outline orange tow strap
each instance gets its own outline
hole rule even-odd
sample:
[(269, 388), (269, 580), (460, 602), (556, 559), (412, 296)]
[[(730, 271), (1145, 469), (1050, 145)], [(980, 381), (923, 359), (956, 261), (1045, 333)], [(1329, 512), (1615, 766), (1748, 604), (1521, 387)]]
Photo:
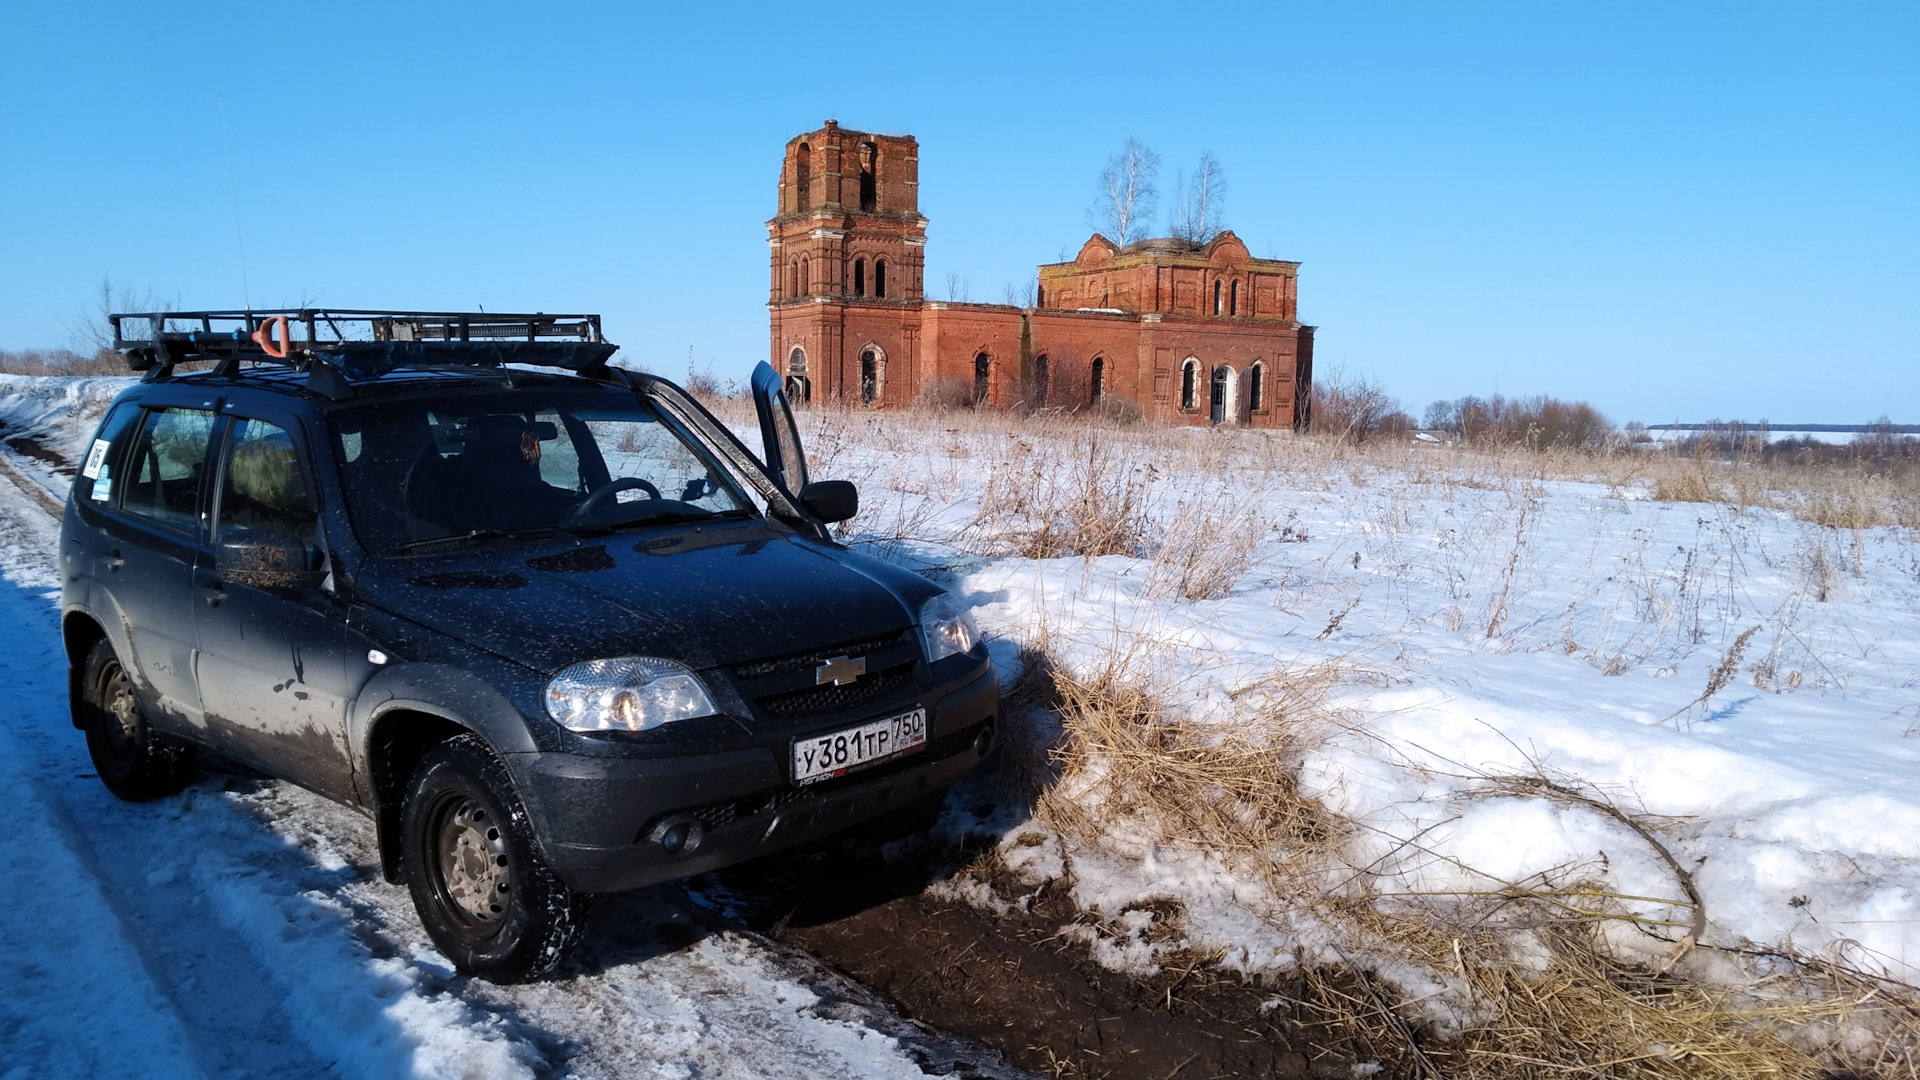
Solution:
[[(252, 340), (257, 343), (268, 356), (278, 359), (288, 357), (290, 342), (289, 320), (283, 315), (276, 315), (264, 320), (252, 335)], [(274, 341), (269, 335), (269, 328), (278, 325), (277, 348)]]

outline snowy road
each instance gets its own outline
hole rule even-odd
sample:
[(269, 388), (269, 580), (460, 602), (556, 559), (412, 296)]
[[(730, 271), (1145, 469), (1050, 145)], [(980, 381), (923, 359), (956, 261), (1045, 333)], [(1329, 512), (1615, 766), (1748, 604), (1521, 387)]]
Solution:
[[(425, 940), (404, 888), (379, 881), (371, 824), (363, 817), (304, 791), (204, 759), (198, 781), (176, 797), (138, 806), (113, 799), (93, 776), (82, 736), (70, 726), (57, 628), (56, 521), (16, 483), (0, 484), (0, 678), (13, 706), (0, 732), (0, 786), (14, 795), (12, 820), (0, 834), (0, 903), (17, 918), (0, 939), (0, 1080), (60, 1077), (531, 1077), (821, 1077), (1017, 1076), (984, 1049), (902, 1019), (884, 1003), (800, 954), (701, 912), (696, 896), (674, 886), (613, 898), (597, 912), (594, 933), (578, 957), (544, 983), (507, 989), (458, 977)], [(41, 463), (9, 454), (4, 471), (49, 489), (59, 482)]]

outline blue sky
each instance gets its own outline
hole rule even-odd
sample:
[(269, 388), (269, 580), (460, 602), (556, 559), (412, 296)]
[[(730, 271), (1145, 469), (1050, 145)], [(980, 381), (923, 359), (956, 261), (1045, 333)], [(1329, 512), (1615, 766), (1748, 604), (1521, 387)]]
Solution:
[(919, 137), (930, 283), (961, 273), (983, 301), (1081, 244), (1099, 165), (1131, 134), (1163, 155), (1163, 189), (1205, 149), (1226, 167), (1228, 223), (1257, 255), (1301, 260), (1301, 318), (1320, 326), (1318, 359), (1377, 377), (1416, 414), (1431, 399), (1494, 391), (1588, 399), (1619, 420), (1920, 421), (1920, 5), (1615, 4), (1033, 5), (854, 6), (37, 4), (0, 4), (0, 349), (62, 344), (102, 278), (191, 307), (299, 304), (604, 311), (610, 336), (655, 371), (683, 374), (688, 358), (732, 378), (766, 355), (766, 236), (783, 142), (823, 121)]

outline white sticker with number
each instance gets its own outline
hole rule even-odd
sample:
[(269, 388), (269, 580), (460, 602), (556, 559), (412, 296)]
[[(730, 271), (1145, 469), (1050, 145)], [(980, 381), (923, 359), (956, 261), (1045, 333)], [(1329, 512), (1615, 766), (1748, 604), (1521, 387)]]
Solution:
[(110, 445), (106, 440), (96, 439), (91, 446), (81, 474), (87, 479), (94, 480), (99, 478)]

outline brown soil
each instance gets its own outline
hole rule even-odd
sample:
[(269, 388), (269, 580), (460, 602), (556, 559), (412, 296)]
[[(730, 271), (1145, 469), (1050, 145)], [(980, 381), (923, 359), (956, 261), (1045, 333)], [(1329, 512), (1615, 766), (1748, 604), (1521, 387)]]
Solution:
[[(1087, 920), (1062, 896), (1043, 893), (1028, 912), (1000, 915), (926, 895), (925, 886), (944, 871), (929, 844), (890, 863), (872, 843), (840, 840), (765, 859), (687, 883), (708, 904), (717, 902), (750, 928), (810, 953), (868, 988), (888, 996), (910, 1018), (977, 1040), (1022, 1068), (1048, 1076), (1080, 1078), (1350, 1077), (1357, 1063), (1380, 1062), (1380, 1077), (1402, 1076), (1397, 1048), (1370, 1046), (1361, 1034), (1317, 1023), (1313, 1000), (1343, 987), (1294, 980), (1259, 987), (1214, 969), (1200, 957), (1188, 958), (1147, 979), (1107, 971), (1090, 961), (1086, 945), (1061, 937), (1062, 927)], [(1361, 993), (1346, 979), (1344, 990)]]
[(19, 454), (42, 462), (52, 467), (56, 473), (71, 476), (74, 472), (74, 466), (61, 454), (47, 445), (38, 436), (10, 436), (5, 439), (6, 445)]

